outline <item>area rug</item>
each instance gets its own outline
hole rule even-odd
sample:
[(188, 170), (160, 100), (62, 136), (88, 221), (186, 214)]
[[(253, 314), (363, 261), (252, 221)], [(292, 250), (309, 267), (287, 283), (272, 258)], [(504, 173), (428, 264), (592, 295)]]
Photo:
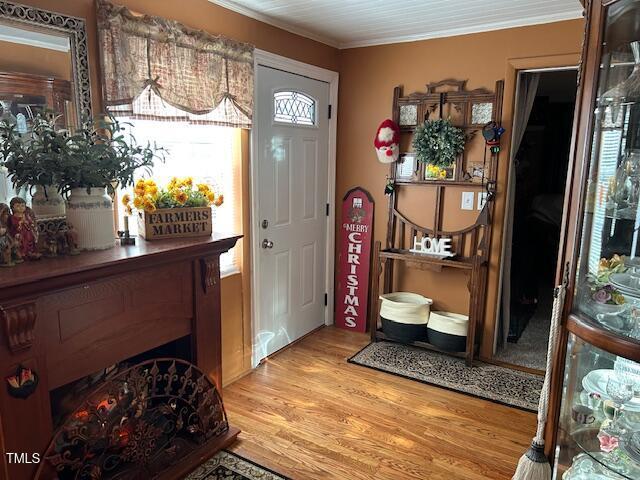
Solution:
[(539, 295), (537, 308), (535, 313), (528, 323), (517, 342), (515, 343), (506, 342), (496, 353), (494, 359), (507, 363), (519, 365), (544, 371), (546, 367), (546, 361), (553, 300), (552, 289), (539, 288)]
[(518, 365), (544, 371), (546, 367), (546, 360), (549, 336), (550, 322), (550, 316), (547, 312), (543, 312), (542, 316), (537, 314), (529, 320), (528, 324), (517, 343), (513, 343), (507, 342), (503, 347), (499, 349), (493, 359), (508, 363)]
[(348, 360), (349, 362), (440, 387), (526, 410), (537, 412), (538, 403), (543, 381), (542, 376), (479, 362), (475, 362), (473, 367), (468, 367), (463, 359), (411, 346), (383, 341), (371, 343)]
[(228, 451), (220, 451), (214, 456), (199, 467), (183, 480), (288, 480), (287, 478)]

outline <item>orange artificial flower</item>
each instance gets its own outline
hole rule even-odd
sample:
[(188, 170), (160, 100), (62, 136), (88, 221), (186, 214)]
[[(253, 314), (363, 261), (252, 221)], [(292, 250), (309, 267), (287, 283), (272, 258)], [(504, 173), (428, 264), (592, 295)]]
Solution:
[(188, 194), (186, 192), (182, 191), (178, 191), (174, 196), (175, 200), (179, 203), (183, 205), (187, 202), (188, 198)]
[(144, 204), (144, 208), (145, 212), (152, 213), (156, 211), (156, 208), (155, 203), (151, 202), (145, 202)]
[(145, 183), (143, 179), (139, 179), (136, 183), (134, 190), (135, 194), (140, 195), (144, 195), (145, 189)]
[(134, 207), (138, 209), (142, 208), (144, 204), (144, 200), (143, 197), (137, 195), (134, 199), (133, 202)]

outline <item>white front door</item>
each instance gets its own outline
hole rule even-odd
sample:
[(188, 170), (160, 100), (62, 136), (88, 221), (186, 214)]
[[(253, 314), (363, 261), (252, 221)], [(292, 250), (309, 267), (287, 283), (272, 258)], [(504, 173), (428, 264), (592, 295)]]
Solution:
[(258, 290), (255, 294), (257, 319), (254, 347), (254, 360), (259, 361), (323, 324), (325, 320), (327, 221), (326, 211), (327, 197), (329, 122), (328, 118), (329, 84), (324, 82), (259, 65), (256, 74), (258, 147), (255, 155), (257, 178), (253, 179), (256, 184), (258, 215), (252, 227), (254, 242), (258, 242)]

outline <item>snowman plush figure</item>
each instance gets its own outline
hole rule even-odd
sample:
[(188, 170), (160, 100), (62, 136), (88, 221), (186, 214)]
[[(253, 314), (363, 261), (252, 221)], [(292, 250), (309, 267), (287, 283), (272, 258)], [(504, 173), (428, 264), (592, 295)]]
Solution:
[(389, 119), (387, 119), (382, 122), (378, 128), (374, 143), (376, 150), (378, 159), (381, 163), (388, 164), (397, 161), (399, 157), (399, 150), (400, 130), (397, 124)]

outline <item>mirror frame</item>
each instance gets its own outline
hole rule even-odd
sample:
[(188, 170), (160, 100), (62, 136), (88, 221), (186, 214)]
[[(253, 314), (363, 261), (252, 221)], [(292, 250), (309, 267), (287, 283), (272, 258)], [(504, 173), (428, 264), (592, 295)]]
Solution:
[(43, 27), (63, 33), (69, 38), (71, 55), (73, 86), (73, 91), (78, 118), (79, 126), (84, 118), (92, 118), (91, 91), (86, 28), (86, 23), (84, 19), (7, 1), (0, 1), (0, 19), (8, 20), (12, 23)]

